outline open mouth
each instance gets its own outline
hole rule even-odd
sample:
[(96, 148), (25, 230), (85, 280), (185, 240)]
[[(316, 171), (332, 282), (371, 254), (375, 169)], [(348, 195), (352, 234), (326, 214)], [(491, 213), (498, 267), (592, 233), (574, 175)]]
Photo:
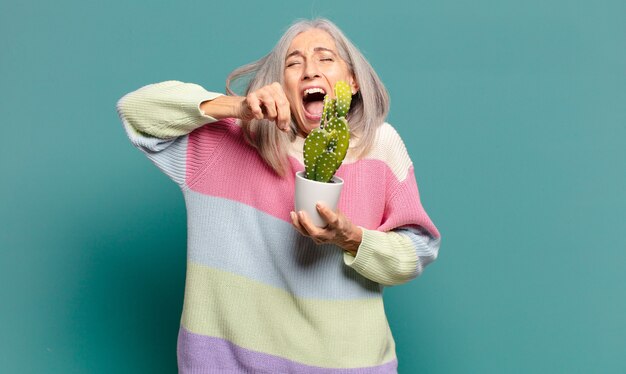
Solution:
[(303, 105), (305, 116), (308, 120), (315, 121), (320, 121), (322, 116), (323, 108), (323, 101), (326, 94), (325, 90), (318, 87), (310, 88), (304, 90), (302, 101), (303, 99)]

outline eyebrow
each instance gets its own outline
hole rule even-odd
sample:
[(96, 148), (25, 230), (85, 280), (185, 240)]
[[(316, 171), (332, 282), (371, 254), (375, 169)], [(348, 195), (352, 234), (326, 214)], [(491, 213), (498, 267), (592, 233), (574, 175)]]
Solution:
[[(315, 47), (314, 50), (315, 52), (326, 51), (324, 52), (329, 52), (336, 56), (336, 52), (331, 49), (330, 49), (323, 47)], [(287, 55), (285, 59), (287, 59), (293, 56), (303, 56), (303, 53), (299, 50), (295, 50), (293, 51)]]

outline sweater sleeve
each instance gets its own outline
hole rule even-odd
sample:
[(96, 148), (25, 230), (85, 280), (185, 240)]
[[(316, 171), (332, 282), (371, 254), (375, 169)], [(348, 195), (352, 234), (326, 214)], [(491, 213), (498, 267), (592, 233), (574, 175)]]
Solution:
[(207, 91), (197, 84), (174, 81), (166, 81), (145, 86), (122, 97), (117, 103), (117, 111), (127, 134), (132, 144), (142, 151), (153, 163), (178, 184), (182, 186), (185, 179), (185, 163), (188, 135), (189, 133), (205, 124), (216, 122), (215, 118), (205, 115), (200, 109), (199, 105), (204, 101), (215, 99), (223, 94)]
[(380, 132), (372, 157), (385, 161), (389, 171), (387, 182), (389, 186), (385, 204), (384, 216), (380, 225), (375, 229), (363, 229), (362, 241), (355, 256), (345, 252), (344, 263), (365, 277), (384, 285), (396, 285), (404, 283), (421, 275), (425, 267), (437, 258), (441, 240), (439, 232), (423, 208), (414, 174), (413, 164), (400, 137), (391, 125), (385, 124)]
[(434, 238), (426, 230), (419, 228), (406, 227), (387, 232), (363, 229), (363, 238), (355, 257), (347, 252), (344, 253), (344, 263), (348, 265), (367, 278), (383, 285), (396, 285), (405, 283), (419, 276), (427, 265), (434, 261), (437, 257), (440, 244), (440, 238)]

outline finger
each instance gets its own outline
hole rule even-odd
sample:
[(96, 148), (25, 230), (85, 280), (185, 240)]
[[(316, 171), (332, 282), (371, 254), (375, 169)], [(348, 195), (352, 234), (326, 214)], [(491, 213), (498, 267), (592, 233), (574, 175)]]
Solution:
[(308, 234), (302, 227), (298, 219), (298, 216), (294, 211), (290, 212), (290, 216), (292, 221), (292, 224), (297, 231), (304, 236), (308, 236)]
[(339, 222), (338, 215), (334, 212), (322, 202), (319, 202), (316, 204), (316, 208), (321, 217), (327, 222), (328, 226), (328, 228), (332, 228), (333, 229), (337, 227)]
[(257, 92), (254, 92), (247, 95), (246, 100), (249, 108), (252, 114), (252, 117), (258, 119), (262, 119), (263, 117), (263, 112), (261, 106), (261, 102), (256, 93)]
[(260, 97), (261, 101), (266, 113), (266, 118), (269, 120), (276, 121), (277, 113), (276, 104), (273, 92), (271, 88), (263, 88)]
[(289, 103), (287, 99), (278, 97), (276, 102), (277, 106), (277, 124), (281, 130), (285, 131), (289, 130), (289, 124), (291, 116)]
[(290, 111), (290, 106), (283, 89), (279, 83), (276, 82), (271, 85), (274, 91), (277, 110), (277, 124), (281, 130), (286, 131), (289, 129), (289, 121), (291, 116)]
[(307, 232), (308, 236), (312, 237), (318, 244), (323, 240), (327, 239), (324, 234), (325, 230), (315, 226), (308, 216), (306, 212), (300, 211), (298, 214), (299, 221), (302, 228)]

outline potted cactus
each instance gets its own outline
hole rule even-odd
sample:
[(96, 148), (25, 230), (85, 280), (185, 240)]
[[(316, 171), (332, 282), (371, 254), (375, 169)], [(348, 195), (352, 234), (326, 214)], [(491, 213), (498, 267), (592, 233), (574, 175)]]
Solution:
[(324, 99), (324, 104), (320, 126), (310, 132), (304, 142), (304, 158), (305, 170), (296, 173), (295, 197), (295, 207), (297, 211), (302, 210), (306, 211), (314, 224), (319, 227), (325, 226), (325, 222), (319, 215), (315, 206), (317, 202), (323, 202), (335, 211), (343, 185), (343, 180), (333, 175), (341, 165), (346, 155), (349, 145), (349, 129), (346, 117), (350, 107), (351, 99), (351, 89), (345, 81), (337, 81), (334, 88), (335, 98), (331, 98), (327, 93)]

